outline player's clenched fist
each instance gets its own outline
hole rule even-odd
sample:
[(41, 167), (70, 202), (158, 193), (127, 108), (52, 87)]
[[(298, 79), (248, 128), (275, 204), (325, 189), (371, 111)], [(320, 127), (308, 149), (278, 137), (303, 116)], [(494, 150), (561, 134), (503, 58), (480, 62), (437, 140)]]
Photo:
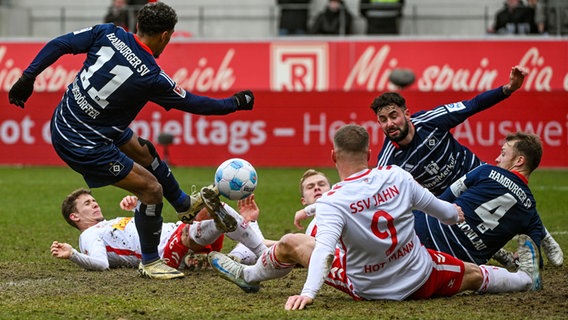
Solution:
[(254, 96), (251, 90), (244, 90), (246, 91), (241, 91), (233, 95), (236, 101), (237, 105), (237, 110), (251, 110), (253, 109), (254, 101)]
[(34, 79), (30, 78), (23, 74), (18, 80), (12, 87), (9, 92), (9, 102), (24, 109), (24, 103), (26, 102), (33, 92), (34, 84)]

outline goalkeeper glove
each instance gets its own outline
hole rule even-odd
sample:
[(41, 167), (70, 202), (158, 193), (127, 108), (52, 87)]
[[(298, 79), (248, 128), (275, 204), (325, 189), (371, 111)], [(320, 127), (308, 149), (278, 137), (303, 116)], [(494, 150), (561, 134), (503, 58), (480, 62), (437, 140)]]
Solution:
[(246, 91), (241, 91), (233, 95), (234, 100), (235, 99), (237, 106), (237, 110), (251, 110), (253, 109), (254, 101), (254, 96), (251, 90), (244, 90)]
[(33, 92), (34, 84), (35, 79), (33, 79), (23, 74), (12, 87), (9, 92), (9, 102), (24, 109), (24, 103), (26, 102)]

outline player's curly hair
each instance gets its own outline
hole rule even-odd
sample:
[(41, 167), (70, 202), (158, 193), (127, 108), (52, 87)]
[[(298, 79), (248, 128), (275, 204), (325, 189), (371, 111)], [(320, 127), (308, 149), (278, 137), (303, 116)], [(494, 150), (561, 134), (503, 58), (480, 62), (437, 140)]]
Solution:
[(403, 110), (406, 110), (406, 102), (404, 98), (399, 93), (395, 92), (385, 92), (373, 100), (373, 101), (370, 107), (374, 112), (376, 114), (383, 108), (388, 106), (395, 105), (399, 107)]
[(76, 201), (80, 196), (85, 194), (92, 195), (90, 190), (84, 188), (80, 188), (67, 195), (63, 202), (62, 201), (61, 210), (62, 214), (67, 223), (74, 227), (78, 229), (78, 228), (74, 221), (70, 219), (70, 214), (77, 211)]
[(162, 2), (155, 2), (153, 3), (148, 3), (138, 11), (137, 23), (138, 31), (143, 34), (151, 36), (167, 31), (173, 31), (178, 21), (177, 15), (174, 9)]

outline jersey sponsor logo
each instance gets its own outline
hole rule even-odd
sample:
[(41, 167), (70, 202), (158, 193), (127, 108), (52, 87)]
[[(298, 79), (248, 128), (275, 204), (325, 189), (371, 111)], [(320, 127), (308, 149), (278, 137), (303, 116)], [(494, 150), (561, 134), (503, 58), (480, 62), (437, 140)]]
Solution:
[(124, 169), (124, 165), (122, 163), (118, 162), (113, 162), (115, 163), (110, 163), (109, 168), (109, 173), (110, 171), (113, 175), (118, 176), (123, 169)]
[(181, 97), (184, 98), (186, 97), (186, 91), (178, 85), (176, 85), (173, 90), (173, 91)]
[(446, 104), (445, 107), (447, 108), (448, 112), (455, 112), (460, 111), (465, 109), (467, 107), (461, 102), (455, 102), (457, 103)]
[(424, 170), (433, 177), (433, 180), (429, 180), (428, 182), (424, 182), (420, 183), (427, 189), (431, 189), (437, 186), (445, 179), (453, 173), (456, 165), (456, 159), (451, 154), (445, 165), (440, 168), (438, 164), (433, 161), (428, 164), (424, 166)]
[(428, 174), (432, 175), (435, 175), (439, 173), (440, 168), (436, 162), (432, 161), (430, 163), (425, 166), (424, 165), (424, 169)]
[(328, 45), (324, 43), (315, 44), (271, 45), (271, 88), (276, 91), (323, 91), (327, 90), (329, 86), (328, 68)]

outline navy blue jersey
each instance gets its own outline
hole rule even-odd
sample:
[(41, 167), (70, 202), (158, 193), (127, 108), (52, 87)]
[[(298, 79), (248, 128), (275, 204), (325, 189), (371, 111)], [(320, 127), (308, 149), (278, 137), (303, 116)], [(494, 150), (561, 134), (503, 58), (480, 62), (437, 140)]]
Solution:
[(544, 235), (544, 228), (536, 209), (536, 202), (527, 184), (527, 180), (519, 174), (493, 165), (481, 165), (457, 181), (439, 197), (444, 200), (453, 202), (462, 208), (465, 216), (465, 222), (450, 226), (442, 224), (437, 220), (420, 212), (415, 212), (415, 230), (426, 247), (450, 254), (462, 260), (480, 264), (484, 264), (501, 248), (517, 234), (526, 234), (530, 236), (538, 247)]
[(156, 62), (150, 49), (133, 34), (111, 24), (101, 24), (55, 38), (44, 47), (24, 72), (28, 76), (34, 78), (64, 54), (75, 54), (86, 53), (86, 58), (80, 71), (68, 88), (61, 102), (55, 111), (52, 123), (52, 135), (74, 148), (92, 149), (97, 145), (114, 142), (127, 128), (148, 101), (152, 101), (168, 110), (173, 108), (192, 113), (205, 115), (218, 114), (225, 114), (236, 111), (236, 103), (233, 98), (217, 99), (190, 94), (176, 85), (174, 81), (162, 71)]
[(472, 99), (440, 106), (432, 110), (417, 112), (411, 116), (411, 121), (414, 126), (416, 133), (409, 145), (402, 147), (387, 139), (383, 145), (378, 157), (378, 166), (385, 166), (391, 164), (395, 164), (407, 171), (422, 185), (436, 195), (440, 195), (452, 183), (483, 162), (471, 151), (456, 140), (451, 133), (450, 130), (463, 122), (469, 117), (494, 105), (503, 100), (507, 97), (500, 87), (480, 94)]

